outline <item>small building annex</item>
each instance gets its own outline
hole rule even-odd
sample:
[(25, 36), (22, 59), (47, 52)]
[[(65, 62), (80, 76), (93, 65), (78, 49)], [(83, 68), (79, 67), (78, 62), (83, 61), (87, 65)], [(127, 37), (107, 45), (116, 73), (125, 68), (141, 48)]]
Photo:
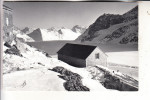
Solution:
[(2, 18), (3, 22), (3, 34), (4, 32), (3, 37), (4, 41), (10, 42), (10, 40), (11, 42), (10, 37), (14, 37), (12, 33), (13, 31), (13, 9), (12, 9), (5, 5), (3, 5), (3, 20)]
[(57, 52), (58, 54), (58, 59), (67, 63), (71, 65), (76, 67), (80, 67), (83, 68), (81, 67), (93, 66), (98, 65), (107, 66), (107, 55), (97, 46), (89, 45), (75, 44), (67, 43)]

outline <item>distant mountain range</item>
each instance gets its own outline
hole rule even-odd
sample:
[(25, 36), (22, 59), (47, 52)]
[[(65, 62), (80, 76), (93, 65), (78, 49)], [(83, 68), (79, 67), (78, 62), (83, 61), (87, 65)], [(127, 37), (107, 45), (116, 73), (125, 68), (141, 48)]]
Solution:
[[(60, 28), (56, 28), (52, 27), (48, 29), (44, 29), (38, 28), (34, 30), (32, 30), (34, 31), (28, 34), (27, 35), (36, 41), (44, 41), (59, 40), (74, 40), (83, 33), (86, 29), (86, 28), (78, 26), (77, 24), (76, 26), (75, 26), (71, 29), (63, 28), (65, 27)], [(25, 32), (30, 29), (26, 28), (21, 31), (25, 31)]]
[(136, 7), (127, 12), (122, 15), (108, 14), (104, 14), (102, 15), (91, 25), (89, 27), (85, 32), (76, 39), (76, 41), (85, 42), (93, 42), (107, 44), (137, 44), (138, 42), (138, 6), (136, 6)]
[[(11, 42), (16, 35), (21, 38), (22, 37), (26, 42), (37, 41), (42, 41), (61, 40), (71, 40), (79, 42), (88, 42), (106, 44), (138, 44), (138, 6), (135, 7), (129, 11), (121, 15), (117, 14), (104, 14), (97, 18), (96, 21), (87, 28), (77, 25), (75, 25), (72, 29), (64, 28), (65, 27), (60, 28), (56, 28), (52, 27), (47, 29), (37, 28), (38, 29), (26, 27), (23, 29), (19, 29), (18, 27), (14, 26), (13, 31), (13, 33), (6, 35), (5, 38), (8, 38)], [(16, 34), (21, 34), (19, 35)]]

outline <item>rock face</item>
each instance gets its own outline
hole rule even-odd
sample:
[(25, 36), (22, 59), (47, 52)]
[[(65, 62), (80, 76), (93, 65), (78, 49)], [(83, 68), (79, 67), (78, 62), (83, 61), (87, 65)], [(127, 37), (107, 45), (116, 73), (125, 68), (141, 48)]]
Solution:
[(83, 42), (88, 41), (100, 43), (107, 44), (105, 43), (120, 44), (137, 44), (138, 42), (138, 6), (136, 6), (136, 7), (132, 9), (126, 13), (122, 15), (106, 14), (104, 14), (101, 16), (91, 25), (89, 27), (83, 34), (76, 39), (76, 41), (80, 41)]
[(106, 73), (104, 79), (105, 77), (105, 81), (103, 82), (103, 86), (107, 88), (108, 89), (115, 89), (121, 91), (138, 91), (138, 89), (125, 83), (121, 82), (119, 78), (113, 76), (108, 73)]
[(81, 78), (82, 80), (82, 78), (79, 74), (75, 73), (74, 73), (62, 67), (58, 67), (60, 66), (54, 68), (51, 70), (59, 73), (62, 75), (59, 75), (59, 77), (67, 81), (64, 83), (64, 85), (65, 89), (69, 91), (90, 91), (89, 88), (88, 88), (85, 86), (83, 86)]
[(85, 32), (86, 28), (78, 25), (75, 25), (72, 29), (73, 32), (79, 33), (83, 34)]
[(11, 45), (7, 42), (5, 42), (4, 45), (9, 48), (11, 48)]
[(43, 41), (41, 31), (38, 27), (38, 29), (35, 30), (31, 33), (27, 35), (36, 41)]
[(29, 32), (29, 28), (27, 27), (26, 27), (20, 31), (24, 32), (22, 33), (26, 33)]
[(16, 46), (14, 45), (9, 48), (11, 49), (8, 49), (4, 52), (7, 54), (11, 54), (15, 55), (22, 56), (20, 52)]
[(112, 34), (105, 36), (103, 40), (100, 40), (104, 42), (114, 41), (115, 39), (119, 39), (119, 41), (116, 41), (121, 44), (133, 43), (137, 43), (138, 41), (138, 36), (137, 32), (138, 34), (138, 29), (137, 24), (138, 26), (138, 21), (136, 20), (137, 21), (132, 21), (132, 23), (130, 23), (124, 26), (119, 28), (112, 33)]

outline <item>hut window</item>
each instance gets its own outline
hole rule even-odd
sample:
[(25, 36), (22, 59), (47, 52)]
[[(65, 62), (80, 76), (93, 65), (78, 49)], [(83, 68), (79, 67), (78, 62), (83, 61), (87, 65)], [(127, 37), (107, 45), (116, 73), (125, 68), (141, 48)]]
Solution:
[(96, 59), (99, 59), (99, 53), (96, 53), (95, 56)]
[(8, 27), (9, 22), (8, 18), (6, 18), (6, 24)]

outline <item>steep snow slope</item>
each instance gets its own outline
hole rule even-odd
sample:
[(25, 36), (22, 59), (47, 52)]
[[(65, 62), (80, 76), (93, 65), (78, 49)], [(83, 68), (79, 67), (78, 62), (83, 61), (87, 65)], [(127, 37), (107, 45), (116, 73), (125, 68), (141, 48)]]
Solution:
[(43, 41), (56, 40), (57, 40), (61, 39), (61, 35), (56, 31), (49, 31), (46, 29), (41, 29), (41, 33)]
[(62, 29), (60, 30), (63, 34), (62, 33), (63, 39), (64, 40), (74, 40), (82, 33), (76, 33), (69, 29)]
[(25, 42), (34, 42), (34, 40), (32, 38), (25, 34), (21, 35), (23, 34), (17, 34), (16, 37), (24, 39)]

